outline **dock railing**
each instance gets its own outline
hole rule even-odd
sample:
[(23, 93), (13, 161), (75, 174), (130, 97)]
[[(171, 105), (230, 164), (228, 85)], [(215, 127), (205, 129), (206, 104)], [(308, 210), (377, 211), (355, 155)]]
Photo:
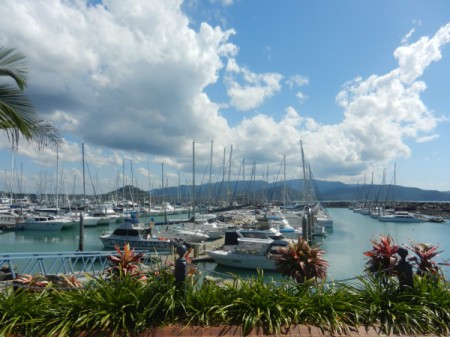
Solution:
[[(117, 251), (91, 251), (89, 252), (63, 252), (35, 253), (0, 253), (0, 266), (3, 270), (7, 270), (11, 273), (10, 278), (15, 279), (18, 274), (29, 274), (31, 275), (40, 274), (44, 276), (51, 275), (73, 275), (77, 278), (86, 274), (97, 276), (104, 272), (110, 266), (108, 256), (117, 255)], [(144, 254), (142, 261), (143, 264), (150, 266), (155, 263), (158, 258), (161, 254), (151, 253), (143, 250)]]

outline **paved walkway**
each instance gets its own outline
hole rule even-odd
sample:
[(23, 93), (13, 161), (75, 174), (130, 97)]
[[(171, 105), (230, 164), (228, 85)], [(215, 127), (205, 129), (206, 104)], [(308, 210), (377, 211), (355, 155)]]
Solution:
[[(241, 327), (236, 326), (214, 327), (193, 327), (171, 326), (169, 327), (159, 328), (147, 331), (140, 334), (135, 337), (186, 337), (190, 336), (197, 337), (215, 337), (219, 336), (228, 337), (237, 337), (244, 336)], [(322, 332), (319, 328), (300, 325), (292, 327), (288, 330), (282, 331), (277, 335), (267, 335), (260, 329), (255, 329), (245, 336), (248, 337), (268, 337), (272, 336), (283, 337), (322, 337), (331, 336), (368, 337), (375, 337), (386, 336), (379, 333), (371, 327), (367, 332), (365, 328), (361, 328), (357, 331), (353, 331), (348, 334), (331, 334), (326, 332)], [(78, 337), (106, 337), (105, 335), (101, 335), (89, 333)], [(414, 337), (425, 337), (422, 335), (414, 335)], [(406, 335), (402, 335), (402, 337), (413, 337)], [(431, 335), (427, 335), (426, 337), (432, 337)], [(116, 337), (120, 337), (121, 336), (116, 334)]]

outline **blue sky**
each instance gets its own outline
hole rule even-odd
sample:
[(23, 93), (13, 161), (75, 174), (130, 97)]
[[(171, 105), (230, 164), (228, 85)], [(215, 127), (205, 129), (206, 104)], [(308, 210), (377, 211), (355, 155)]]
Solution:
[[(89, 170), (88, 184), (107, 191), (133, 179), (140, 188), (160, 187), (163, 163), (165, 181), (172, 185), (192, 182), (192, 144), (195, 140), (196, 184), (208, 181), (212, 142), (212, 181), (221, 181), (221, 166), (231, 158), (231, 179), (242, 179), (242, 162), (248, 179), (254, 162), (257, 179), (280, 180), (280, 165), (286, 155), (286, 179), (301, 178), (300, 139), (315, 178), (354, 184), (373, 181), (381, 184), (384, 171), (387, 183), (392, 182), (395, 163), (397, 185), (450, 191), (450, 124), (450, 1), (314, 1), (172, 0), (48, 1), (18, 0), (7, 2), (0, 7), (0, 44), (18, 49), (26, 55), (30, 70), (30, 79), (27, 94), (42, 117), (60, 129), (67, 143), (58, 150), (60, 174), (65, 189), (81, 191), (81, 143), (84, 143)], [(39, 152), (22, 142), (14, 156), (14, 190), (20, 173), (23, 191), (35, 192), (45, 184), (49, 191), (56, 176), (56, 148)], [(4, 178), (0, 189), (11, 189), (12, 145), (3, 137), (0, 154)]]

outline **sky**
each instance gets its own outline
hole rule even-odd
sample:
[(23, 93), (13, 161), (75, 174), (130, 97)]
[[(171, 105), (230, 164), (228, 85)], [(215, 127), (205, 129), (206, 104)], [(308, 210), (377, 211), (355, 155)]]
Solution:
[(219, 182), (225, 179), (262, 179), (272, 182), (303, 177), (301, 147), (316, 179), (356, 184), (383, 183), (450, 192), (450, 2), (446, 0), (424, 1), (412, 0), (346, 1), (250, 0), (0, 0), (0, 45), (15, 48), (26, 56), (29, 72), (28, 88), (24, 91), (41, 117), (59, 129), (64, 139), (64, 146), (39, 150), (22, 141), (15, 152), (5, 133), (0, 133), (1, 190), (51, 193), (57, 186), (69, 194), (83, 190), (83, 143), (86, 191), (106, 192), (130, 184), (146, 189), (183, 184)]

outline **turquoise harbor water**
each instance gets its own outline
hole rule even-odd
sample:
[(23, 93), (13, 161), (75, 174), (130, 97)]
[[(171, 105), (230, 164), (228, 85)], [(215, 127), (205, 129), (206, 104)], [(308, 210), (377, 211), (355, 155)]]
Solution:
[[(322, 247), (325, 251), (326, 255), (326, 259), (329, 263), (329, 277), (339, 281), (363, 273), (366, 258), (362, 253), (371, 249), (370, 238), (376, 239), (381, 234), (385, 235), (390, 234), (394, 239), (397, 244), (402, 244), (409, 245), (411, 241), (428, 243), (439, 246), (441, 253), (435, 260), (440, 263), (443, 260), (450, 260), (450, 222), (438, 223), (425, 222), (423, 223), (395, 223), (381, 222), (366, 215), (355, 213), (347, 209), (340, 208), (328, 209), (334, 220), (334, 226), (333, 230), (322, 243)], [(447, 277), (450, 277), (450, 267), (443, 267)], [(413, 255), (411, 251), (409, 257)]]
[[(376, 238), (381, 234), (390, 234), (398, 244), (404, 244), (408, 245), (411, 241), (428, 243), (439, 246), (442, 253), (436, 258), (437, 262), (450, 259), (450, 221), (443, 223), (416, 223), (412, 224), (380, 222), (365, 215), (358, 214), (343, 208), (332, 208), (328, 210), (334, 221), (334, 227), (325, 238), (318, 240), (325, 252), (325, 258), (329, 263), (328, 280), (341, 280), (354, 277), (363, 273), (365, 261), (363, 252), (371, 249), (370, 238)], [(72, 252), (78, 250), (79, 242), (79, 228), (50, 233), (26, 231), (8, 231), (0, 232), (0, 253), (29, 252)], [(104, 249), (98, 237), (104, 232), (112, 230), (116, 225), (85, 228), (84, 251), (99, 251)], [(229, 272), (241, 275), (255, 275), (256, 273), (243, 271), (217, 266), (213, 263), (206, 263), (201, 266), (212, 271), (223, 273)], [(448, 277), (450, 277), (450, 267), (442, 267)], [(162, 221), (162, 218), (155, 218), (155, 221)], [(271, 273), (265, 273), (268, 277)]]

